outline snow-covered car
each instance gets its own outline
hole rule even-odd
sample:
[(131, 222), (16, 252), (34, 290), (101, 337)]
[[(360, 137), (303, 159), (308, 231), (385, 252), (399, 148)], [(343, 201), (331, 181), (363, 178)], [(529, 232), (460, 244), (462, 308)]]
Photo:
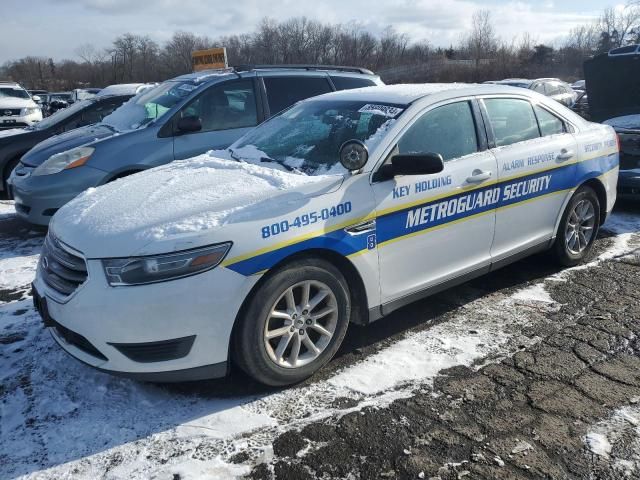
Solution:
[(136, 95), (143, 92), (148, 90), (158, 85), (158, 83), (130, 83), (128, 84), (116, 84), (110, 85), (96, 92), (96, 96), (119, 95)]
[(30, 126), (39, 121), (43, 118), (41, 109), (27, 91), (18, 84), (13, 82), (0, 82), (0, 129), (25, 127)]
[(286, 386), (309, 377), (331, 359), (340, 346), (349, 323), (368, 324), (413, 301), (498, 268), (532, 253), (550, 249), (562, 265), (576, 265), (589, 254), (599, 227), (614, 206), (618, 165), (618, 147), (612, 127), (588, 122), (556, 102), (534, 92), (504, 86), (448, 84), (382, 86), (330, 93), (300, 102), (252, 130), (228, 148), (155, 168), (83, 193), (58, 211), (51, 222), (33, 285), (35, 304), (56, 341), (71, 355), (104, 372), (167, 382), (225, 376), (232, 362), (261, 383)]

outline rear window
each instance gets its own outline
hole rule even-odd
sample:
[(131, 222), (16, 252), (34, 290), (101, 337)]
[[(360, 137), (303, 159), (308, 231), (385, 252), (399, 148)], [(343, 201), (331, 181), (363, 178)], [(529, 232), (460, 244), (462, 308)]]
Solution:
[(333, 91), (327, 78), (315, 77), (300, 77), (264, 77), (264, 81), (267, 93), (268, 102), (271, 116), (287, 108), (297, 102), (304, 99)]
[(524, 141), (536, 138), (540, 136), (536, 119), (532, 106), (528, 101), (516, 99), (486, 99), (484, 101), (491, 125), (495, 134), (496, 147), (505, 146)]
[(374, 81), (368, 78), (364, 78), (336, 76), (330, 76), (333, 82), (336, 90), (343, 90), (374, 86), (377, 84)]

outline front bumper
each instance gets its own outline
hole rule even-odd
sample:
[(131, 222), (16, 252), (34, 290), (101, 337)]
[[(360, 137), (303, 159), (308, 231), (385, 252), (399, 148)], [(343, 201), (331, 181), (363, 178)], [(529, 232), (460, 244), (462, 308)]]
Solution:
[(35, 176), (31, 175), (34, 169), (20, 164), (13, 172), (8, 181), (9, 192), (15, 201), (16, 212), (19, 217), (32, 224), (47, 226), (56, 211), (85, 190), (101, 184), (107, 174), (103, 171), (86, 165), (78, 168), (63, 171), (54, 175)]
[(0, 129), (19, 128), (30, 126), (42, 120), (43, 118), (41, 109), (39, 112), (28, 115), (14, 115), (8, 116), (4, 115), (0, 115)]
[(640, 168), (632, 170), (620, 170), (619, 172), (617, 189), (619, 198), (631, 198), (640, 199)]
[[(87, 260), (88, 279), (68, 297), (63, 299), (44, 282), (39, 264), (33, 287), (34, 301), (54, 339), (68, 353), (85, 364), (112, 374), (150, 381), (185, 381), (226, 376), (227, 370), (230, 338), (234, 322), (244, 299), (257, 279), (241, 275), (222, 267), (194, 276), (167, 282), (141, 286), (121, 287), (108, 287), (100, 260)], [(141, 346), (155, 345), (180, 342), (184, 349), (178, 354), (161, 349), (151, 356), (141, 357), (134, 351)]]

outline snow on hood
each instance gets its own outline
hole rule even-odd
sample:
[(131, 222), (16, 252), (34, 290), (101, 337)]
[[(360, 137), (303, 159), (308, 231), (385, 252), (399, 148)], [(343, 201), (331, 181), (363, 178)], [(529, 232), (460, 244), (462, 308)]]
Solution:
[(9, 109), (13, 109), (29, 107), (35, 107), (37, 106), (33, 100), (25, 98), (7, 97), (0, 97), (0, 109), (6, 108)]
[(628, 115), (616, 117), (606, 120), (601, 123), (611, 126), (615, 128), (630, 129), (640, 129), (640, 114), (631, 114), (633, 115)]
[(15, 129), (0, 130), (0, 138), (2, 138), (16, 135), (24, 133), (27, 133), (29, 130), (22, 128), (18, 128), (20, 129), (13, 128)]
[(61, 240), (83, 253), (89, 258), (112, 257), (169, 252), (229, 239), (213, 238), (221, 226), (254, 219), (258, 209), (265, 218), (277, 202), (300, 201), (300, 195), (285, 195), (287, 190), (311, 184), (304, 195), (316, 195), (340, 184), (343, 176), (309, 176), (264, 166), (217, 158), (206, 153), (193, 158), (172, 163), (127, 177), (97, 188), (90, 189), (59, 210), (53, 218), (50, 228)]

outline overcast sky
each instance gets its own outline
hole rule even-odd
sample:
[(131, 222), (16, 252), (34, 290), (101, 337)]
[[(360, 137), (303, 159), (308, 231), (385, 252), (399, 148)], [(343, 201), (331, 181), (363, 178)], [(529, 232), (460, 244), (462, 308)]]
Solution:
[(496, 30), (500, 37), (510, 40), (523, 31), (529, 31), (536, 41), (554, 42), (577, 24), (584, 23), (598, 16), (604, 8), (616, 4), (601, 0), (392, 0), (225, 0), (0, 0), (0, 65), (8, 60), (28, 55), (50, 56), (56, 59), (77, 57), (75, 51), (78, 45), (90, 43), (99, 48), (108, 46), (115, 37), (126, 32), (148, 35), (159, 42), (166, 40), (174, 31), (181, 30), (214, 37), (236, 33), (251, 32), (265, 15), (280, 20), (294, 16), (305, 16), (310, 19), (334, 23), (358, 22), (365, 27), (377, 32), (391, 24), (396, 30), (409, 34), (412, 40), (427, 39), (432, 45), (443, 46), (457, 42), (470, 23), (472, 12), (480, 8), (491, 9)]

